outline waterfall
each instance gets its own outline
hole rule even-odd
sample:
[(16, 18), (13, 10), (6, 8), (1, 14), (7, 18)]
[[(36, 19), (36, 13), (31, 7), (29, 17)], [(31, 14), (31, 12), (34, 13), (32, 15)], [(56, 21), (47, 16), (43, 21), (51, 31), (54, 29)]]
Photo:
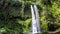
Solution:
[(32, 6), (31, 4), (31, 8), (32, 20), (32, 32), (33, 34), (36, 33), (40, 33), (39, 21), (39, 17), (38, 10), (36, 5)]
[(35, 16), (32, 4), (31, 6), (31, 10), (32, 16), (32, 31), (33, 33), (37, 33), (37, 29), (36, 25)]
[(39, 13), (36, 5), (34, 5), (35, 13), (36, 17), (37, 29), (39, 33), (40, 31), (40, 26), (39, 23), (40, 25), (39, 20)]

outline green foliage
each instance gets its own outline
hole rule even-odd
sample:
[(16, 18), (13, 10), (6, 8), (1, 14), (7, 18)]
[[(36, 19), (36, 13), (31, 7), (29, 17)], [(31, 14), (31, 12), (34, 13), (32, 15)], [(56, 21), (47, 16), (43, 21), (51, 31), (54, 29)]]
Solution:
[(24, 32), (29, 32), (31, 30), (29, 30), (31, 26), (30, 27), (31, 21), (31, 19), (26, 19), (28, 20), (25, 20), (24, 26), (25, 24)]
[(0, 7), (0, 32), (12, 32), (10, 33), (14, 32), (18, 33), (16, 32), (29, 32), (31, 27), (31, 23), (30, 25), (31, 21), (31, 12), (30, 5), (36, 4), (39, 10), (40, 23), (41, 29), (43, 32), (48, 30), (48, 23), (49, 23), (53, 22), (56, 26), (60, 27), (60, 0), (36, 0), (36, 2), (34, 2), (31, 0), (1, 0), (0, 3), (1, 4)]

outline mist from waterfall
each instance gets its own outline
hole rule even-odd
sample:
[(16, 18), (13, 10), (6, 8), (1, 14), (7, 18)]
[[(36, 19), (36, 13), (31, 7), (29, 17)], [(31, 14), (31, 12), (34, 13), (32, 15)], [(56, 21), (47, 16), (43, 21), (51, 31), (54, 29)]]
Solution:
[(36, 5), (32, 6), (31, 4), (31, 8), (32, 20), (32, 32), (33, 34), (36, 33), (40, 33), (39, 21), (39, 17), (38, 10)]

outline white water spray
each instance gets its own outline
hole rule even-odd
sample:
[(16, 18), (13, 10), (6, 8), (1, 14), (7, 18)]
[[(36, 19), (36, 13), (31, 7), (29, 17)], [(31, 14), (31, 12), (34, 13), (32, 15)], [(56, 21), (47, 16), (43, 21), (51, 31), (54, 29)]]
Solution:
[(39, 13), (36, 5), (34, 5), (35, 13), (36, 17), (37, 29), (39, 34), (40, 30), (40, 26), (39, 23), (40, 25), (39, 20)]
[(31, 6), (31, 10), (32, 16), (32, 33), (37, 33), (37, 29), (36, 25), (35, 16), (32, 4)]
[(32, 32), (33, 34), (38, 33), (40, 33), (39, 21), (39, 17), (38, 10), (36, 5), (34, 5), (34, 8), (31, 4), (31, 8), (32, 18)]

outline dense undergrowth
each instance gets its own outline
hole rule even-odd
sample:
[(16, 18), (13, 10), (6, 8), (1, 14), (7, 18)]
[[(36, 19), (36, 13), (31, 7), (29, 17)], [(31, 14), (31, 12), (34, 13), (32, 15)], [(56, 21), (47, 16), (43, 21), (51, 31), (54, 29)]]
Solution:
[[(31, 31), (31, 12), (30, 5), (36, 4), (38, 8), (39, 12), (39, 16), (40, 22), (41, 31), (44, 32), (50, 30), (52, 31), (54, 29), (55, 30), (59, 28), (60, 28), (60, 0), (36, 0), (36, 2), (34, 2), (30, 0), (0, 0), (0, 32), (9, 32), (13, 33), (16, 32), (14, 33), (23, 32), (27, 32)], [(51, 28), (51, 26), (52, 26), (52, 27)]]

